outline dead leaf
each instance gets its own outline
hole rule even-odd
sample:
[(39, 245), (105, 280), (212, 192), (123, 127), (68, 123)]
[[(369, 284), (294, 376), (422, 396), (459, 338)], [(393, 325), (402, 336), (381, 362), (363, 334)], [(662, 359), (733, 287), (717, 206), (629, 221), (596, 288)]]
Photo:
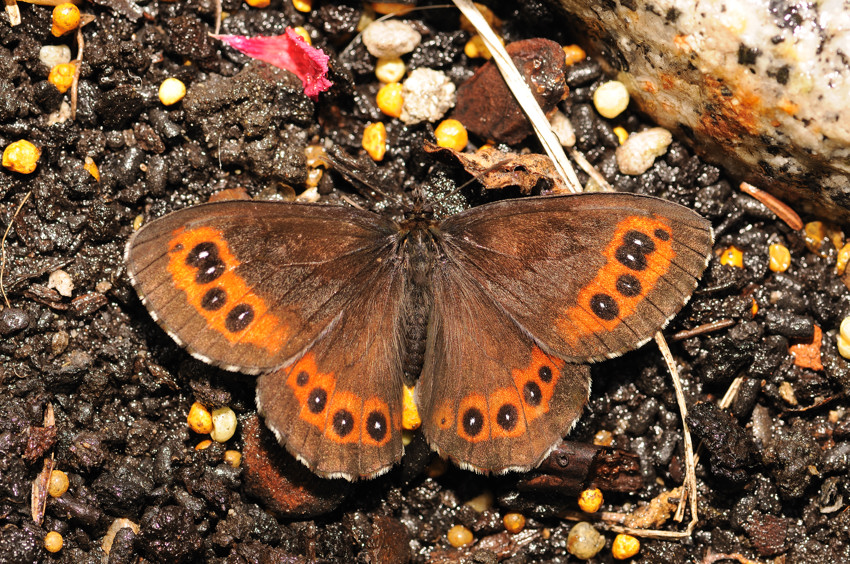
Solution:
[(517, 186), (523, 194), (530, 194), (539, 183), (543, 183), (550, 192), (561, 193), (568, 191), (563, 179), (558, 175), (552, 162), (547, 156), (540, 154), (522, 154), (502, 152), (491, 146), (486, 146), (474, 153), (465, 153), (438, 146), (432, 142), (426, 141), (424, 149), (429, 153), (449, 155), (463, 166), (465, 170), (478, 179), (486, 189), (499, 189), (511, 186)]

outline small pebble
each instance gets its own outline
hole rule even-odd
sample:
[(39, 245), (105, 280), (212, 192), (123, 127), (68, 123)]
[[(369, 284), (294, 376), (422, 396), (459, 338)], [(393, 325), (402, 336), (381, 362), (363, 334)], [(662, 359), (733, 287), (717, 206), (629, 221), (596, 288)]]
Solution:
[(482, 37), (476, 34), (464, 45), (464, 54), (470, 59), (481, 58), (488, 60), (492, 58), (492, 55)]
[(195, 446), (195, 450), (198, 451), (204, 450), (208, 448), (212, 445), (213, 441), (209, 439), (206, 439), (201, 441)]
[(567, 550), (579, 559), (586, 560), (591, 558), (600, 552), (605, 545), (605, 539), (590, 523), (584, 522), (579, 522), (570, 530), (567, 540)]
[(212, 411), (212, 423), (213, 429), (210, 435), (211, 439), (222, 444), (232, 438), (235, 433), (237, 426), (237, 418), (235, 413), (230, 407), (223, 407)]
[(52, 13), (52, 27), (51, 32), (55, 37), (59, 37), (74, 30), (79, 26), (80, 20), (80, 12), (76, 5), (69, 2), (56, 5)]
[(66, 64), (70, 63), (72, 54), (70, 48), (66, 45), (44, 45), (39, 51), (39, 59), (46, 67), (51, 69), (60, 64)]
[(248, 5), (255, 8), (267, 8), (270, 4), (270, 0), (245, 0)]
[(378, 58), (395, 58), (413, 51), (419, 44), (422, 36), (410, 25), (398, 20), (390, 19), (371, 23), (362, 33), (362, 42), (370, 54)]
[(603, 429), (595, 433), (593, 440), (593, 444), (599, 446), (610, 446), (613, 442), (613, 434), (611, 431)]
[(51, 473), (48, 484), (48, 494), (52, 497), (56, 498), (60, 497), (68, 490), (69, 484), (68, 476), (63, 471), (57, 470), (53, 470)]
[(608, 81), (599, 86), (595, 91), (593, 95), (593, 99), (594, 105), (599, 113), (605, 118), (612, 119), (618, 116), (627, 108), (630, 98), (626, 85), (619, 81)]
[(579, 46), (574, 44), (572, 45), (564, 46), (563, 50), (565, 54), (565, 60), (567, 65), (570, 66), (579, 62), (583, 61), (586, 57), (586, 52)]
[(386, 128), (382, 122), (376, 122), (368, 125), (364, 130), (361, 144), (363, 148), (370, 156), (376, 162), (383, 160), (386, 150), (387, 135)]
[(593, 488), (591, 489), (587, 489), (581, 492), (578, 502), (580, 509), (588, 513), (593, 513), (599, 510), (603, 502), (603, 493), (597, 488)]
[(292, 0), (292, 4), (295, 9), (300, 12), (307, 13), (311, 11), (312, 7), (312, 0)]
[(850, 359), (850, 316), (843, 319), (840, 325), (840, 331), (837, 340), (837, 344), (840, 355), (846, 359)]
[(305, 27), (301, 26), (297, 26), (293, 28), (293, 32), (304, 40), (308, 45), (312, 45), (312, 40), (309, 33)]
[(519, 533), (524, 529), (526, 520), (523, 514), (512, 512), (504, 515), (503, 519), (503, 523), (507, 531), (512, 534)]
[(446, 119), (439, 124), (435, 130), (435, 136), (438, 146), (455, 150), (456, 151), (462, 151), (468, 145), (468, 133), (466, 129), (460, 121), (453, 119)]
[(187, 422), (190, 428), (195, 432), (199, 434), (209, 434), (213, 429), (212, 415), (205, 406), (198, 402), (194, 402), (190, 408), (187, 418)]
[(12, 171), (24, 174), (29, 174), (35, 171), (41, 152), (37, 147), (27, 140), (19, 140), (9, 144), (4, 150), (2, 157), (2, 166)]
[(53, 67), (48, 76), (48, 81), (55, 86), (60, 93), (64, 93), (72, 86), (75, 74), (76, 74), (76, 66), (72, 64), (68, 63), (66, 64), (60, 64)]
[(476, 511), (482, 513), (492, 508), (495, 501), (495, 497), (491, 491), (486, 490), (474, 498), (472, 498), (463, 504), (470, 507)]
[(621, 146), (616, 149), (616, 158), (619, 169), (622, 174), (637, 175), (644, 173), (652, 166), (656, 158), (665, 154), (672, 140), (672, 134), (664, 128), (656, 127), (644, 131), (632, 134)]
[(848, 262), (850, 262), (850, 242), (841, 247), (837, 255), (836, 262), (836, 273), (841, 277), (845, 272)]
[(55, 531), (50, 531), (45, 535), (44, 540), (44, 546), (47, 551), (51, 553), (55, 553), (62, 549), (63, 543), (63, 538), (61, 534)]
[(232, 467), (237, 468), (241, 465), (242, 455), (238, 450), (227, 450), (224, 454), (224, 462)]
[(50, 273), (48, 280), (47, 287), (56, 290), (62, 297), (71, 297), (73, 293), (74, 287), (73, 278), (65, 271), (60, 269)]
[(58, 355), (65, 351), (68, 346), (70, 342), (70, 336), (68, 332), (63, 330), (54, 334), (51, 338), (51, 351), (53, 355)]
[(447, 532), (447, 540), (453, 547), (457, 548), (473, 543), (474, 537), (471, 531), (462, 525), (455, 525)]
[(640, 551), (640, 542), (636, 537), (625, 534), (618, 534), (615, 538), (612, 544), (612, 554), (615, 559), (624, 560), (634, 556)]
[(387, 15), (392, 14), (398, 16), (404, 15), (413, 10), (415, 6), (406, 3), (398, 2), (376, 2), (369, 4), (376, 14)]
[(456, 99), (455, 95), (456, 87), (444, 72), (425, 68), (418, 68), (411, 72), (407, 79), (403, 83), (403, 92), (404, 104), (400, 118), (405, 124), (411, 125), (424, 121), (435, 122), (443, 117), (447, 111), (455, 105)]
[(743, 268), (743, 252), (734, 246), (730, 246), (721, 253), (720, 260), (720, 265), (732, 266), (738, 268)]
[(178, 79), (172, 77), (164, 80), (160, 85), (158, 94), (159, 98), (163, 105), (169, 106), (175, 104), (183, 99), (186, 94), (186, 87), (184, 83)]
[(391, 117), (398, 118), (401, 114), (404, 103), (404, 100), (402, 92), (403, 88), (401, 84), (396, 82), (385, 84), (380, 88), (376, 96), (376, 104), (381, 112)]
[(550, 125), (552, 129), (562, 146), (567, 147), (573, 147), (576, 142), (576, 136), (575, 131), (571, 122), (565, 114), (559, 110), (556, 110), (550, 118)]
[(403, 392), (403, 405), (402, 428), (411, 431), (419, 428), (421, 424), (421, 419), (414, 398), (414, 392), (415, 388), (411, 386), (405, 386)]
[(375, 66), (375, 74), (379, 81), (383, 83), (392, 83), (399, 82), (403, 79), (407, 69), (403, 60), (397, 56), (392, 58), (379, 58)]
[(621, 126), (613, 127), (613, 133), (617, 136), (619, 144), (621, 145), (626, 142), (629, 136), (628, 132), (625, 128)]
[(29, 324), (29, 318), (24, 310), (17, 308), (7, 308), (0, 311), (0, 336), (7, 336), (27, 328)]
[(776, 243), (769, 245), (769, 267), (772, 272), (785, 272), (790, 267), (791, 257), (789, 249), (783, 245)]

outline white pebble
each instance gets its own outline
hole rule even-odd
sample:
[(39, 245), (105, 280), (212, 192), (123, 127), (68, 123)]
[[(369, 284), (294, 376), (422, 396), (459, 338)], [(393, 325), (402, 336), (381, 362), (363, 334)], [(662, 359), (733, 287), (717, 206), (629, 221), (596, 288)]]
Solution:
[(454, 84), (444, 72), (425, 68), (418, 68), (410, 73), (408, 77), (403, 83), (402, 93), (404, 102), (400, 118), (404, 123), (410, 125), (424, 121), (435, 122), (442, 118), (448, 110), (454, 106), (456, 101), (455, 92), (456, 88)]
[(599, 86), (593, 94), (593, 98), (594, 104), (598, 112), (604, 117), (610, 119), (614, 118), (624, 111), (629, 103), (629, 94), (625, 84), (619, 81), (609, 81)]
[(401, 81), (406, 72), (406, 66), (404, 62), (401, 58), (396, 57), (394, 58), (382, 58), (377, 61), (375, 69), (376, 78), (383, 83), (392, 83)]
[(162, 103), (167, 106), (175, 104), (184, 98), (186, 94), (186, 86), (182, 81), (176, 78), (171, 77), (165, 79), (161, 84), (158, 93), (159, 98)]
[(362, 42), (371, 55), (380, 58), (389, 58), (398, 57), (410, 52), (418, 46), (421, 40), (421, 35), (410, 25), (401, 21), (391, 19), (372, 23), (362, 32)]
[(837, 344), (838, 350), (841, 356), (847, 359), (850, 359), (850, 317), (845, 317), (840, 324), (840, 331), (837, 337)]
[(653, 164), (656, 158), (665, 154), (672, 140), (672, 134), (664, 128), (656, 127), (644, 131), (632, 134), (616, 151), (617, 164), (621, 173), (629, 175), (638, 175), (648, 170)]
[(52, 272), (49, 276), (47, 287), (56, 290), (62, 297), (71, 297), (74, 289), (74, 284), (71, 276), (65, 271), (60, 269)]
[(567, 147), (573, 147), (576, 142), (576, 137), (574, 129), (568, 117), (562, 111), (555, 111), (550, 120), (550, 125), (552, 129), (562, 146)]
[(590, 523), (584, 522), (579, 522), (572, 528), (568, 534), (567, 543), (567, 551), (582, 560), (586, 560), (595, 556), (605, 545), (605, 539)]
[(71, 49), (66, 45), (44, 45), (39, 52), (39, 60), (49, 69), (50, 69), (59, 64), (68, 64), (71, 60)]
[(230, 407), (222, 407), (212, 411), (212, 421), (213, 429), (209, 437), (216, 442), (223, 443), (232, 438), (235, 433), (237, 425), (237, 420), (235, 412)]

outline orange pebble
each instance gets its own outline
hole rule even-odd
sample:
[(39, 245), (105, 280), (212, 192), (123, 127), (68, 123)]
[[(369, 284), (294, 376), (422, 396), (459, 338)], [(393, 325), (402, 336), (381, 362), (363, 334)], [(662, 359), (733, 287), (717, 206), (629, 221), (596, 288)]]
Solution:
[(52, 27), (51, 31), (54, 36), (59, 37), (75, 29), (79, 26), (80, 18), (80, 11), (73, 3), (63, 3), (55, 6), (52, 15)]
[(612, 544), (612, 555), (615, 559), (622, 560), (635, 556), (640, 551), (640, 543), (637, 538), (626, 534), (618, 534), (615, 538)]
[(510, 533), (514, 534), (523, 530), (526, 522), (525, 516), (519, 513), (512, 512), (504, 515), (503, 522), (506, 530)]
[(194, 402), (190, 408), (187, 418), (187, 422), (190, 428), (195, 432), (201, 434), (208, 434), (213, 431), (212, 417), (211, 413), (205, 406), (198, 402)]
[(382, 161), (386, 152), (387, 134), (385, 126), (382, 122), (377, 122), (369, 125), (364, 129), (362, 140), (362, 146), (374, 161)]
[(380, 2), (376, 3), (372, 3), (371, 6), (376, 13), (384, 15), (392, 14), (397, 15), (403, 15), (413, 10), (415, 6), (410, 4), (385, 2)]
[(569, 66), (582, 61), (586, 58), (586, 53), (580, 46), (576, 45), (570, 45), (568, 46), (564, 46), (563, 49), (565, 56), (566, 64)]
[(404, 102), (402, 92), (403, 88), (401, 83), (396, 82), (382, 85), (376, 96), (376, 102), (379, 109), (385, 114), (391, 117), (397, 118), (401, 115)]
[(597, 487), (592, 489), (587, 489), (581, 492), (578, 502), (578, 504), (581, 510), (589, 513), (593, 513), (599, 510), (603, 502), (603, 494)]
[(64, 93), (71, 87), (77, 67), (71, 63), (62, 63), (54, 66), (51, 70), (48, 76), (48, 81), (56, 87), (59, 92)]
[(743, 268), (743, 252), (734, 246), (730, 246), (720, 255), (720, 263), (723, 265), (731, 266), (739, 268)]
[(455, 525), (448, 531), (447, 536), (448, 542), (454, 547), (458, 548), (469, 544), (473, 542), (474, 537), (471, 531), (462, 525)]
[(820, 327), (815, 324), (813, 338), (809, 341), (797, 341), (789, 347), (789, 353), (794, 356), (794, 364), (802, 368), (808, 368), (817, 371), (823, 371), (823, 366), (821, 358), (822, 335), (822, 331)]
[(2, 156), (2, 166), (12, 171), (24, 174), (29, 174), (35, 171), (41, 152), (37, 147), (27, 140), (19, 140), (8, 145), (4, 150)]
[(446, 119), (439, 124), (435, 130), (435, 136), (437, 141), (437, 145), (441, 147), (448, 148), (458, 151), (462, 151), (468, 143), (468, 133), (465, 127), (460, 121), (453, 119)]

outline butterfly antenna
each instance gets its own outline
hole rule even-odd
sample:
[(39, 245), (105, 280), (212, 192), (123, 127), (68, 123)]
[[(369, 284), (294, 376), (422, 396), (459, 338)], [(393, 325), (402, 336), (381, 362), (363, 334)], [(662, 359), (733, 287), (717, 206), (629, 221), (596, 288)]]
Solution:
[(377, 200), (375, 194), (386, 200), (393, 201), (398, 205), (402, 205), (401, 199), (399, 195), (389, 193), (381, 189), (369, 178), (360, 170), (360, 164), (355, 160), (338, 148), (334, 148), (329, 150), (324, 158), (328, 163), (350, 183), (356, 187), (366, 188), (366, 190), (359, 190), (362, 195), (372, 200)]

